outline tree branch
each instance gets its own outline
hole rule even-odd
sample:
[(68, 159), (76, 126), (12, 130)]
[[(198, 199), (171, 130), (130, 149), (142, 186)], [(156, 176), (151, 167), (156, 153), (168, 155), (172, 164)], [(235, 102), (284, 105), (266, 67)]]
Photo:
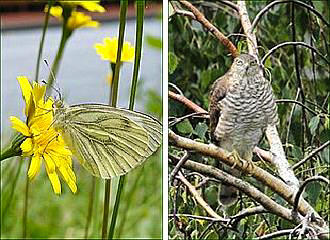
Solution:
[(315, 48), (311, 46), (306, 43), (302, 42), (284, 42), (282, 43), (277, 45), (272, 48), (265, 54), (261, 60), (261, 63), (264, 64), (264, 63), (268, 57), (276, 51), (276, 50), (285, 46), (292, 45), (300, 45), (308, 48), (315, 52), (318, 55), (328, 64), (330, 64), (328, 60)]
[(185, 0), (179, 0), (181, 4), (188, 8), (194, 15), (195, 17), (194, 19), (199, 22), (210, 32), (228, 49), (234, 58), (238, 56), (238, 52), (237, 49), (233, 43), (212, 24), (210, 23), (200, 11), (189, 2)]
[(296, 4), (306, 8), (312, 12), (317, 16), (328, 26), (329, 26), (329, 24), (324, 18), (321, 13), (318, 12), (318, 11), (307, 4), (303, 2), (299, 1), (289, 0), (277, 0), (279, 1), (274, 1), (269, 4), (258, 13), (255, 18), (253, 22), (251, 27), (253, 31), (256, 26), (260, 20), (261, 18), (269, 9), (278, 4), (295, 2), (294, 3)]
[(314, 156), (319, 152), (321, 151), (328, 146), (329, 146), (330, 142), (330, 141), (327, 141), (318, 148), (314, 150), (306, 157), (297, 163), (292, 166), (291, 168), (294, 170), (296, 169), (306, 162)]
[[(266, 171), (254, 165), (252, 166), (245, 161), (241, 161), (233, 158), (229, 152), (212, 144), (206, 144), (197, 142), (193, 140), (176, 135), (173, 131), (169, 130), (169, 140), (173, 145), (188, 150), (192, 150), (200, 153), (203, 155), (213, 157), (230, 166), (234, 166), (239, 170), (258, 180), (283, 198), (292, 205), (294, 204), (295, 195), (295, 191), (283, 182)], [(264, 198), (262, 193), (258, 190), (244, 181), (236, 178), (212, 166), (207, 165), (187, 160), (183, 166), (184, 168), (199, 172), (201, 173), (218, 179), (225, 183), (231, 184), (238, 188), (238, 189), (254, 199), (261, 204), (268, 210), (286, 219), (297, 222), (300, 218), (298, 214), (294, 218), (292, 214), (287, 212), (287, 209), (268, 198)], [(301, 198), (297, 209), (300, 214), (304, 216), (312, 212), (316, 217), (321, 219), (318, 213), (302, 198)], [(322, 219), (321, 223), (316, 224), (314, 228), (318, 233), (323, 233), (322, 238), (329, 237), (328, 228), (327, 224)]]
[(223, 218), (218, 215), (205, 201), (199, 194), (198, 192), (193, 185), (191, 185), (189, 181), (185, 178), (181, 172), (179, 172), (177, 178), (184, 184), (188, 187), (188, 189), (192, 195), (203, 209), (212, 217), (220, 221), (225, 221), (227, 220)]
[(203, 113), (209, 114), (208, 113), (208, 112), (199, 106), (188, 99), (184, 96), (179, 94), (177, 94), (171, 91), (169, 91), (168, 95), (170, 96), (168, 97), (178, 101), (182, 103), (187, 107), (192, 110), (196, 112)]

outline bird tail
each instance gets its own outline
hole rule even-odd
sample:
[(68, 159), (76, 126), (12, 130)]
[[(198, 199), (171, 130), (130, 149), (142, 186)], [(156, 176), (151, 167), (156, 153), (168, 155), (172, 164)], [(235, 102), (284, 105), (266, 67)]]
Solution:
[[(237, 201), (239, 194), (239, 192), (237, 188), (233, 186), (228, 184), (223, 183), (220, 185), (219, 196), (219, 200), (222, 205), (224, 205), (228, 206), (232, 205)], [(239, 176), (240, 175), (240, 171), (236, 169), (228, 169), (228, 171), (231, 175), (235, 176)]]

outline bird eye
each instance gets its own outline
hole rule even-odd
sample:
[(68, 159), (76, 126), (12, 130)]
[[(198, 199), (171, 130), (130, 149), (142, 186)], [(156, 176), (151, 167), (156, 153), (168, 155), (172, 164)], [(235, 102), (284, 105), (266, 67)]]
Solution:
[(237, 59), (236, 63), (238, 64), (236, 65), (240, 65), (239, 66), (243, 64), (243, 60), (239, 59)]
[(253, 60), (250, 65), (253, 66), (257, 65), (257, 61), (255, 60)]

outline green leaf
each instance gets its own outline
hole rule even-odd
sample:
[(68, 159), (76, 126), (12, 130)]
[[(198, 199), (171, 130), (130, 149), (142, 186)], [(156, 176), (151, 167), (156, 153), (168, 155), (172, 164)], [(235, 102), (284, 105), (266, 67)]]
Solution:
[(318, 116), (314, 116), (310, 121), (308, 126), (309, 126), (311, 133), (314, 137), (315, 133), (315, 132), (318, 126), (320, 119), (321, 118), (317, 115)]
[(178, 63), (178, 59), (176, 55), (172, 52), (169, 52), (169, 74), (172, 74), (175, 70), (177, 67)]
[(197, 134), (200, 139), (205, 139), (205, 135), (208, 129), (208, 125), (204, 123), (198, 123), (196, 127), (194, 132)]
[(320, 183), (315, 181), (310, 183), (309, 183), (306, 188), (306, 192), (308, 196), (309, 200), (310, 198), (310, 204), (311, 202), (312, 206), (315, 206), (320, 195), (322, 187)]
[(183, 134), (191, 134), (193, 132), (193, 128), (189, 120), (187, 119), (185, 119), (185, 120), (177, 124), (176, 127), (179, 132)]
[(201, 91), (204, 92), (205, 92), (205, 91), (209, 85), (212, 79), (212, 72), (208, 70), (204, 71), (202, 71), (201, 74), (200, 79), (201, 77)]
[(303, 154), (299, 146), (293, 145), (292, 148), (292, 154), (294, 158), (299, 159), (303, 157)]

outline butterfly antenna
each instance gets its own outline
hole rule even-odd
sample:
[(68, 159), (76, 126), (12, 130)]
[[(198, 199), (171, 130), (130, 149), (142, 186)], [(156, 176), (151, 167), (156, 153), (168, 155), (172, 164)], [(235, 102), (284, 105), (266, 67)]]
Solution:
[[(44, 62), (46, 65), (55, 83), (57, 83), (56, 78), (54, 73), (50, 67), (48, 62), (45, 58), (44, 61)], [(60, 89), (55, 88), (52, 86), (50, 87), (53, 89), (58, 93), (60, 100), (62, 100), (62, 96), (60, 91), (58, 90)], [(47, 84), (47, 82), (43, 80), (42, 82), (46, 84)]]

